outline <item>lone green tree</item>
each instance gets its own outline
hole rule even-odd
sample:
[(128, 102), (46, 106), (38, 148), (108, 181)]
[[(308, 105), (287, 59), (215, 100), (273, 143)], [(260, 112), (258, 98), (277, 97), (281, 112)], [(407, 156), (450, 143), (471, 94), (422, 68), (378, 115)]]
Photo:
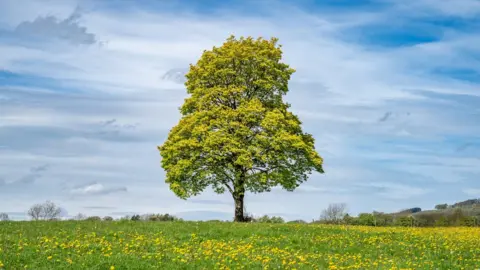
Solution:
[(246, 190), (254, 193), (270, 191), (272, 187), (280, 186), (291, 192), (309, 177), (313, 170), (323, 174), (322, 159), (315, 150), (313, 136), (303, 132), (299, 118), (287, 110), (290, 106), (281, 99), (288, 91), (288, 81), (295, 70), (281, 62), (282, 52), (276, 38), (268, 40), (261, 38), (257, 39), (231, 36), (223, 45), (204, 52), (196, 64), (190, 66), (185, 85), (189, 95), (180, 109), (182, 117), (177, 125), (171, 129), (167, 139), (158, 149), (162, 158), (161, 163), (166, 172), (166, 182), (177, 196), (184, 199), (197, 195), (210, 186), (217, 193), (230, 192), (235, 204), (235, 221), (240, 222), (244, 221), (244, 198)]

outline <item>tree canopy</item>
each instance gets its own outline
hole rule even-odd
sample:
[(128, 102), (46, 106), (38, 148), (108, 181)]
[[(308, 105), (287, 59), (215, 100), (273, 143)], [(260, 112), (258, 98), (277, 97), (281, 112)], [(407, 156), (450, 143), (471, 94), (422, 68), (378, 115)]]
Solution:
[(243, 221), (243, 204), (245, 192), (261, 192), (270, 191), (272, 187), (279, 186), (291, 191), (304, 182), (313, 171), (323, 173), (323, 160), (315, 150), (313, 136), (303, 132), (299, 118), (287, 110), (291, 106), (283, 101), (283, 97), (288, 91), (288, 81), (295, 70), (281, 62), (282, 51), (275, 38), (268, 40), (261, 38), (256, 39), (231, 36), (223, 45), (204, 52), (196, 64), (190, 66), (185, 85), (189, 95), (180, 109), (182, 117), (177, 125), (172, 128), (165, 143), (158, 147), (162, 158), (162, 166), (166, 171), (166, 182), (177, 196), (184, 199), (199, 194), (210, 186), (218, 193), (230, 192), (235, 202), (235, 221)]

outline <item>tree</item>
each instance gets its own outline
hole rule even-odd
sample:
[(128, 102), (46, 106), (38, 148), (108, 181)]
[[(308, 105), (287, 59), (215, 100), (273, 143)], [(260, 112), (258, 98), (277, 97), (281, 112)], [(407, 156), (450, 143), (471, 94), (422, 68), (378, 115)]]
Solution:
[(343, 218), (343, 223), (349, 225), (353, 225), (355, 218), (350, 216), (348, 213), (346, 213)]
[(342, 203), (337, 203), (339, 204), (330, 204), (327, 208), (323, 210), (320, 219), (323, 221), (329, 222), (330, 223), (339, 224), (343, 219), (346, 214), (346, 204)]
[(32, 219), (33, 220), (40, 220), (42, 217), (43, 206), (40, 204), (35, 204), (29, 209), (27, 213)]
[(78, 213), (74, 218), (74, 219), (79, 221), (87, 219), (87, 216), (86, 215), (82, 213)]
[(34, 220), (53, 220), (57, 219), (60, 215), (61, 211), (60, 207), (57, 207), (54, 203), (50, 201), (46, 201), (45, 203), (41, 204), (36, 204), (31, 207), (28, 211), (27, 214)]
[(439, 204), (435, 206), (435, 209), (438, 210), (443, 210), (447, 209), (448, 205), (449, 204)]
[(392, 215), (381, 212), (373, 211), (372, 213), (374, 222), (374, 226), (383, 226), (392, 225), (393, 223), (393, 217)]
[(396, 220), (396, 224), (400, 226), (409, 227), (413, 227), (415, 223), (415, 218), (414, 220), (413, 216), (402, 216)]
[(255, 220), (255, 222), (262, 223), (276, 223), (280, 224), (281, 223), (285, 223), (284, 219), (281, 217), (273, 216), (271, 217), (267, 215), (263, 215), (265, 216), (260, 217)]
[(358, 221), (359, 225), (370, 226), (374, 226), (375, 224), (375, 220), (373, 214), (369, 213), (360, 213), (358, 216)]
[(0, 213), (0, 221), (8, 221), (10, 220), (8, 214), (6, 213)]
[(255, 193), (270, 191), (272, 187), (280, 186), (291, 192), (303, 182), (307, 180), (309, 174), (315, 171), (323, 173), (322, 159), (315, 150), (313, 136), (303, 132), (299, 118), (287, 110), (291, 107), (281, 99), (288, 91), (288, 82), (294, 71), (288, 65), (281, 62), (282, 52), (276, 38), (266, 40), (261, 38), (255, 39), (250, 37), (237, 39), (231, 36), (223, 45), (204, 52), (198, 62), (190, 67), (185, 84), (189, 95), (180, 109), (182, 117), (177, 125), (172, 128), (165, 143), (158, 147), (162, 159), (161, 163), (166, 172), (166, 182), (177, 196), (184, 199), (197, 195), (210, 186), (217, 193), (229, 192), (232, 196), (235, 204), (235, 221), (239, 222), (244, 221), (244, 198), (247, 191)]
[(54, 203), (50, 201), (46, 201), (43, 205), (43, 219), (46, 220), (52, 220), (57, 219), (60, 215), (61, 211), (60, 207), (57, 207)]
[(141, 217), (142, 220), (151, 221), (180, 221), (181, 219), (167, 213), (168, 214), (147, 214)]

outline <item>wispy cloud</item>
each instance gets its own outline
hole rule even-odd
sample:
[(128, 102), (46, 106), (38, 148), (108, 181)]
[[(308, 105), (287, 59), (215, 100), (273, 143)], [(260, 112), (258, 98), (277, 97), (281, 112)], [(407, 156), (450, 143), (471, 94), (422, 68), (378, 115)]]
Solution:
[(456, 148), (456, 151), (459, 152), (463, 151), (469, 148), (470, 147), (474, 146), (474, 144), (472, 143), (467, 142), (469, 143), (465, 143), (461, 145)]
[(79, 25), (79, 20), (81, 16), (80, 10), (76, 9), (68, 18), (61, 20), (54, 16), (40, 16), (32, 21), (25, 21), (21, 23), (15, 28), (14, 33), (19, 35), (22, 38), (51, 39), (64, 40), (75, 45), (91, 45), (97, 42), (95, 35), (92, 33), (87, 32), (86, 28)]
[(386, 199), (401, 200), (409, 199), (420, 196), (424, 195), (430, 192), (430, 190), (425, 188), (418, 187), (392, 183), (390, 182), (374, 182), (361, 185), (357, 185), (365, 190), (363, 192), (371, 194), (377, 194)]
[(121, 192), (127, 192), (127, 188), (123, 186), (119, 187), (107, 187), (100, 183), (92, 183), (85, 185), (76, 187), (70, 190), (70, 193), (74, 195), (102, 195)]
[(379, 120), (379, 122), (384, 122), (389, 119), (389, 118), (392, 114), (392, 112), (386, 112)]
[(36, 180), (42, 177), (45, 172), (49, 169), (49, 165), (47, 164), (46, 164), (38, 166), (34, 166), (29, 169), (29, 172), (25, 173), (17, 179), (11, 180), (13, 181), (8, 181), (8, 182), (3, 179), (0, 178), (0, 186), (2, 185), (17, 186), (22, 186), (31, 184), (35, 183)]

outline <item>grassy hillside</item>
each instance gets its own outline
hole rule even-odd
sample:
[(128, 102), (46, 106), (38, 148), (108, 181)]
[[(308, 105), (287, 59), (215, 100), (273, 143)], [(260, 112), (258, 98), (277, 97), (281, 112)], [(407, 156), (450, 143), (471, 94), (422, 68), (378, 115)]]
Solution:
[(54, 221), (50, 222), (0, 222), (0, 264), (6, 269), (88, 269), (282, 269), (469, 269), (480, 268), (480, 228), (380, 228), (356, 226), (337, 226), (305, 224), (246, 224), (199, 222), (129, 222)]

